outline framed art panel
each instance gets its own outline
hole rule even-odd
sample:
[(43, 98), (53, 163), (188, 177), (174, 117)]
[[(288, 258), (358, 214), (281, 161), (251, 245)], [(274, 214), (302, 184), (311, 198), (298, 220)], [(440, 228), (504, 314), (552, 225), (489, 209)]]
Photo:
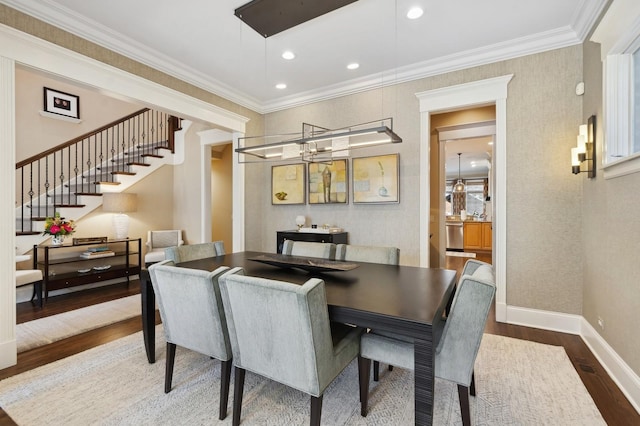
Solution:
[(313, 163), (309, 163), (308, 168), (308, 196), (309, 204), (321, 204), (348, 203), (348, 164), (346, 159), (340, 159), (327, 162)]
[(399, 154), (389, 154), (387, 155), (358, 158), (353, 158), (352, 162), (353, 170), (352, 175), (353, 203), (399, 203)]
[(78, 96), (58, 91), (45, 87), (44, 88), (44, 110), (47, 112), (62, 115), (73, 118), (78, 119), (80, 118), (79, 100)]
[(305, 163), (297, 164), (272, 166), (271, 198), (273, 205), (305, 204), (306, 200), (305, 197), (306, 193), (305, 188), (306, 179), (305, 170)]

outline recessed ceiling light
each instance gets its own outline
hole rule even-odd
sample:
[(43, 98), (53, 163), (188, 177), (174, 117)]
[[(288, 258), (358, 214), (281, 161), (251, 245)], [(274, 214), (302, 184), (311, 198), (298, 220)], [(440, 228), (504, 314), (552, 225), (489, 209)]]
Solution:
[(286, 89), (287, 87), (287, 85), (283, 83), (280, 83), (275, 86), (278, 89), (283, 90), (281, 89)]
[(286, 59), (287, 60), (291, 60), (295, 58), (296, 57), (294, 53), (291, 51), (286, 51), (282, 53), (282, 58)]
[(491, 142), (488, 142), (488, 145), (493, 145), (493, 141), (489, 141)]
[(419, 7), (413, 7), (408, 11), (407, 16), (408, 19), (416, 19), (420, 18), (423, 14), (423, 9)]
[(354, 70), (359, 68), (359, 64), (357, 63), (351, 63), (347, 65), (347, 68), (350, 70)]

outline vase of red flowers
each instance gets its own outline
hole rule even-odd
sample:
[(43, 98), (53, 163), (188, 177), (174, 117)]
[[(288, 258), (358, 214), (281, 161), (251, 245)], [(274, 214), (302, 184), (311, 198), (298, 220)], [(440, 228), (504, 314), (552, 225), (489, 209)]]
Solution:
[(73, 220), (68, 221), (61, 218), (59, 213), (57, 211), (53, 217), (47, 217), (45, 221), (45, 225), (43, 235), (51, 235), (52, 237), (51, 243), (54, 245), (59, 245), (63, 244), (65, 236), (73, 234), (75, 231), (75, 224)]

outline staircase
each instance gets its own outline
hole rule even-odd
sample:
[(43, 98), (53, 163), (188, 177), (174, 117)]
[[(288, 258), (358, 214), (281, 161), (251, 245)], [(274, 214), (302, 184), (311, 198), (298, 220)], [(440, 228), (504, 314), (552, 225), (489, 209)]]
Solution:
[(144, 108), (127, 116), (50, 149), (16, 164), (16, 242), (19, 252), (25, 252), (48, 237), (41, 235), (46, 217), (52, 217), (57, 211), (62, 216), (77, 220), (102, 205), (102, 192), (120, 192), (169, 161), (175, 151), (175, 132), (181, 129), (181, 120), (165, 113)]

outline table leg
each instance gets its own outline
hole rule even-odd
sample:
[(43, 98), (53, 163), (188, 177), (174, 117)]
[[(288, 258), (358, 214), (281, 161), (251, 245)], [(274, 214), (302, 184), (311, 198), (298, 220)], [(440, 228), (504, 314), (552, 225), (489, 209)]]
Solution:
[(433, 425), (434, 390), (435, 382), (434, 376), (435, 364), (435, 356), (431, 333), (429, 333), (426, 340), (415, 340), (414, 345), (415, 381), (415, 425)]
[(155, 363), (155, 296), (148, 271), (143, 269), (140, 274), (140, 283), (142, 310), (142, 327), (144, 342), (147, 358), (149, 363)]

